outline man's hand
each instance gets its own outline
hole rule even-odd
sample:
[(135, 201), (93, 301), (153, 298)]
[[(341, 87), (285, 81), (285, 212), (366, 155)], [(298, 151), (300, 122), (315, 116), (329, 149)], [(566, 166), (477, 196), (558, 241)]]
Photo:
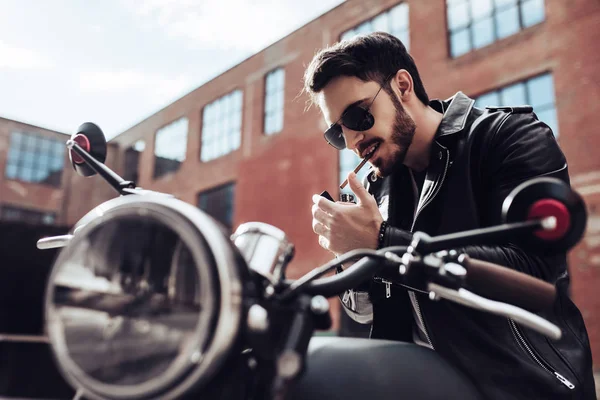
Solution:
[(337, 202), (332, 202), (319, 195), (312, 195), (314, 204), (312, 208), (313, 219), (312, 223), (313, 231), (319, 235), (319, 245), (337, 255), (343, 254), (348, 251), (360, 248), (377, 248), (379, 230), (383, 219), (374, 198), (360, 183), (355, 173), (351, 172), (348, 176), (349, 184), (357, 199), (357, 205)]

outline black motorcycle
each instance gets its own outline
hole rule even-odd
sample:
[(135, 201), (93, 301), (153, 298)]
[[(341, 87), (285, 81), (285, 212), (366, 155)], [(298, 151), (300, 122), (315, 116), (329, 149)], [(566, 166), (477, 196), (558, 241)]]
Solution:
[[(52, 268), (45, 296), (45, 326), (59, 370), (76, 391), (76, 399), (279, 399), (386, 399), (480, 398), (470, 381), (432, 350), (409, 343), (365, 339), (314, 336), (315, 331), (329, 329), (331, 322), (328, 298), (338, 296), (372, 278), (424, 288), (432, 301), (449, 301), (506, 317), (555, 341), (561, 337), (561, 329), (533, 313), (553, 304), (555, 287), (520, 272), (465, 256), (451, 250), (469, 244), (489, 244), (514, 238), (533, 251), (565, 251), (578, 243), (585, 229), (586, 213), (582, 198), (557, 179), (539, 178), (518, 186), (505, 200), (502, 225), (436, 237), (417, 232), (410, 246), (350, 251), (294, 281), (285, 278), (286, 267), (294, 256), (294, 247), (284, 232), (273, 226), (258, 222), (244, 223), (231, 236), (205, 212), (170, 195), (141, 189), (133, 182), (125, 181), (104, 165), (107, 148), (103, 132), (93, 123), (84, 123), (67, 143), (71, 160), (78, 173), (85, 176), (100, 174), (121, 196), (99, 205), (82, 218), (68, 235), (43, 238), (38, 243), (38, 249), (63, 247)], [(414, 382), (424, 379), (423, 374), (445, 381), (444, 387), (422, 384), (416, 394)], [(342, 264), (355, 263), (341, 272), (326, 276)]]

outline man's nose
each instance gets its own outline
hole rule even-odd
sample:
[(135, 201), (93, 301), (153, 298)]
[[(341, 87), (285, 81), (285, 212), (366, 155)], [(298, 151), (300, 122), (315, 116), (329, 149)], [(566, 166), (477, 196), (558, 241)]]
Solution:
[(364, 139), (364, 135), (362, 132), (354, 131), (343, 126), (342, 125), (342, 130), (346, 143), (347, 149), (354, 151), (357, 147), (358, 143)]

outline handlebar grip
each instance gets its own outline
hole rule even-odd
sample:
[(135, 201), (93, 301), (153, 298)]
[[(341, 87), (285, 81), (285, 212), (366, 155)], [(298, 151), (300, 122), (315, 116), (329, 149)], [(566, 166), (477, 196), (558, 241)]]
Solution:
[(475, 259), (465, 256), (464, 264), (467, 269), (467, 276), (466, 283), (477, 293), (490, 299), (504, 302), (536, 312), (551, 307), (554, 302), (556, 291), (555, 287), (551, 284), (521, 272), (489, 262)]

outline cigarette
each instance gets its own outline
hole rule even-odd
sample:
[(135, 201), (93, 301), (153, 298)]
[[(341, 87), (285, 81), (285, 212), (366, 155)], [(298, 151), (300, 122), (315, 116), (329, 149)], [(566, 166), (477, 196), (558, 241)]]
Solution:
[[(362, 159), (362, 160), (357, 166), (354, 170), (354, 172), (355, 174), (359, 172), (360, 170), (365, 164), (368, 161), (369, 157), (366, 157)], [(344, 188), (348, 183), (348, 179), (345, 179), (340, 186), (340, 189), (344, 189)]]

